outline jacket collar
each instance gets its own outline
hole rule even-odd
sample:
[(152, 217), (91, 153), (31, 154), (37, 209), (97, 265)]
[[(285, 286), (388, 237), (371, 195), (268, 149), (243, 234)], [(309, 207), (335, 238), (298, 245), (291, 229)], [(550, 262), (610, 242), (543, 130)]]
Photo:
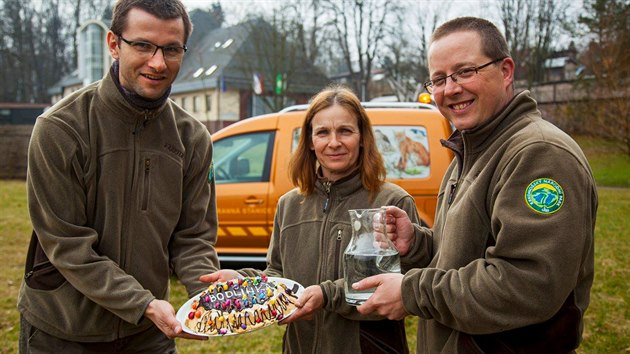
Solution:
[(127, 90), (120, 84), (119, 77), (119, 61), (115, 60), (110, 68), (110, 73), (113, 81), (118, 89), (122, 94), (125, 99), (132, 105), (140, 109), (147, 110), (151, 110), (156, 109), (163, 105), (168, 98), (171, 91), (171, 86), (166, 90), (161, 97), (155, 100), (151, 100), (147, 99), (132, 91)]
[[(347, 176), (339, 180), (332, 182), (323, 177), (318, 178), (315, 187), (318, 192), (327, 195), (333, 195), (333, 194), (337, 197), (344, 197), (350, 195), (363, 188), (361, 178), (361, 174), (358, 168), (351, 173)], [(326, 184), (331, 183), (327, 192)]]
[(112, 113), (118, 118), (130, 124), (137, 124), (139, 120), (148, 122), (149, 120), (154, 118), (164, 110), (168, 103), (168, 99), (161, 105), (157, 108), (152, 110), (142, 109), (131, 104), (127, 101), (114, 82), (111, 71), (108, 71), (104, 78), (99, 82), (97, 90), (98, 94), (97, 96)]

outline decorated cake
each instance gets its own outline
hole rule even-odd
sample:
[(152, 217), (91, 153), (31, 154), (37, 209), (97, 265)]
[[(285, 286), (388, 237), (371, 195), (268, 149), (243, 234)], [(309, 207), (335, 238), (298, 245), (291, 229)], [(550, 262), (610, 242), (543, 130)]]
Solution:
[(296, 294), (299, 284), (294, 284), (293, 288), (288, 288), (283, 282), (269, 279), (265, 275), (254, 277), (241, 277), (225, 282), (212, 283), (207, 289), (194, 298), (189, 307), (185, 324), (193, 333), (212, 335), (228, 335), (249, 332), (276, 323), (290, 314), (296, 309), (295, 302), (297, 298)]

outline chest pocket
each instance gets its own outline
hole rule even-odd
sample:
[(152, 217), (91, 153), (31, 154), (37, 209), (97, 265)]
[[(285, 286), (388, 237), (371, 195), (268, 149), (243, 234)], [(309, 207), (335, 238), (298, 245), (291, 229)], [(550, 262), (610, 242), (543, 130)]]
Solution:
[(144, 152), (146, 153), (142, 153), (137, 165), (138, 170), (137, 175), (138, 185), (137, 204), (140, 211), (146, 213), (159, 212), (159, 215), (166, 217), (170, 220), (178, 220), (182, 203), (183, 189), (183, 173), (181, 162), (162, 154)]

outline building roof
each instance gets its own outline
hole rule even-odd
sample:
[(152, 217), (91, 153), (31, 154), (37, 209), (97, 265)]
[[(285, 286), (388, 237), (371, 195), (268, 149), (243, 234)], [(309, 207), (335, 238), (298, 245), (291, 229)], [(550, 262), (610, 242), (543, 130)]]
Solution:
[[(260, 42), (266, 33), (270, 35), (273, 30), (269, 24), (260, 20), (254, 20), (225, 28), (219, 28), (210, 32), (185, 54), (181, 69), (172, 89), (171, 93), (179, 93), (207, 88), (215, 88), (221, 85), (229, 88), (252, 89), (254, 71), (260, 73), (268, 90), (270, 83), (275, 83), (275, 75), (268, 60), (258, 59), (270, 53), (260, 53)], [(297, 58), (296, 62), (301, 64), (291, 74), (291, 91), (301, 93), (316, 93), (327, 84), (328, 80), (324, 74), (303, 58)]]
[(80, 85), (84, 82), (78, 76), (78, 68), (70, 73), (64, 76), (46, 91), (50, 95), (54, 95), (63, 94), (63, 88), (73, 86)]
[(220, 83), (220, 79), (227, 76), (234, 77), (244, 76), (243, 73), (234, 72), (228, 69), (229, 64), (234, 60), (236, 54), (250, 34), (244, 25), (238, 25), (227, 28), (219, 28), (210, 32), (198, 42), (195, 46), (190, 48), (185, 55), (177, 78), (174, 84), (171, 93), (177, 93), (184, 92), (206, 88), (216, 88)]
[(576, 62), (570, 57), (566, 56), (562, 57), (559, 57), (546, 59), (544, 63), (544, 67), (547, 68), (561, 68), (566, 66), (569, 62), (574, 63)]

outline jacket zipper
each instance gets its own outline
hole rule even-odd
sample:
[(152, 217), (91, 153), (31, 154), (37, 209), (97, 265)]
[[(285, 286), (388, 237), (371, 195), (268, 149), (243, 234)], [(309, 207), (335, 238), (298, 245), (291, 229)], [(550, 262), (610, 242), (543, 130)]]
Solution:
[(451, 187), (448, 199), (448, 205), (449, 205), (453, 202), (457, 186), (457, 182), (456, 182), (452, 184)]
[[(138, 122), (132, 132), (133, 138), (133, 161), (132, 166), (134, 166), (131, 172), (131, 179), (129, 189), (129, 196), (133, 195), (138, 190), (137, 183), (138, 185), (139, 174), (135, 166), (138, 161), (138, 158), (137, 135), (142, 131), (149, 120), (149, 110), (145, 110), (143, 120), (139, 125)], [(125, 268), (129, 249), (128, 245), (130, 241), (128, 240), (123, 246), (121, 242), (120, 259), (120, 268)], [(130, 222), (130, 211), (124, 212), (124, 219), (122, 229), (122, 233), (128, 232)], [(115, 332), (118, 338), (120, 338), (120, 331), (122, 319), (117, 320), (115, 326)], [(132, 203), (125, 203), (127, 208)]]
[[(330, 194), (331, 186), (332, 182), (326, 180), (323, 185), (326, 195), (326, 199), (323, 205), (323, 213), (326, 214), (330, 205)], [(323, 318), (321, 311), (315, 316), (315, 337), (317, 338), (319, 332), (323, 330), (321, 321)], [(322, 228), (320, 232), (322, 238), (326, 239), (327, 232), (326, 232), (328, 219), (328, 215), (324, 215), (324, 219), (322, 221)], [(322, 262), (318, 266), (318, 279), (321, 279), (322, 275), (322, 272), (324, 272)], [(320, 342), (316, 340), (313, 347), (313, 353), (319, 352)], [(328, 246), (328, 242), (322, 242), (322, 250)], [(338, 262), (336, 257), (334, 262)], [(336, 268), (334, 272), (337, 272)]]
[(144, 211), (146, 211), (148, 207), (148, 201), (150, 186), (149, 187), (150, 179), (150, 169), (151, 161), (149, 158), (145, 158), (144, 163), (144, 181), (143, 186), (144, 190), (141, 208)]
[(149, 112), (150, 111), (146, 110), (144, 112), (144, 118), (141, 124), (136, 124), (136, 126), (132, 134), (135, 135), (140, 133), (145, 127), (148, 122), (149, 118)]
[(329, 206), (330, 198), (330, 193), (331, 183), (332, 182), (328, 181), (324, 183), (324, 187), (326, 192), (326, 199), (323, 206), (323, 212), (326, 213)]
[(335, 263), (334, 267), (335, 271), (335, 279), (339, 279), (341, 277), (339, 273), (339, 261), (341, 248), (342, 234), (342, 230), (338, 228), (336, 240), (335, 258)]

